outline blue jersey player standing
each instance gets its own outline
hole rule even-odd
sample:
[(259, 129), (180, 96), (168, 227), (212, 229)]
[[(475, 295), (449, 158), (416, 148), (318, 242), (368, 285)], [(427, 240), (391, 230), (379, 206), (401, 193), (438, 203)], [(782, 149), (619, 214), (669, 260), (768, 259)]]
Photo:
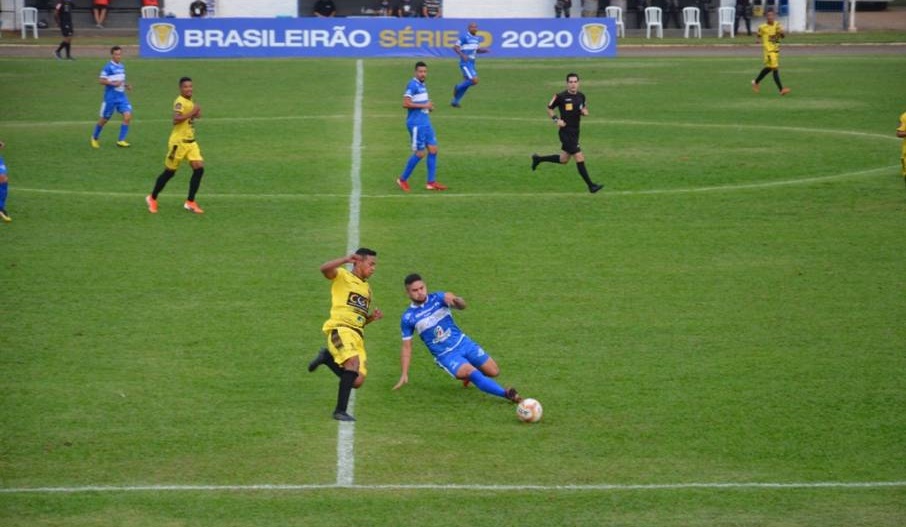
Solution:
[[(0, 220), (7, 222), (7, 223), (13, 221), (5, 209), (6, 200), (8, 191), (8, 173), (4, 158), (0, 153)], [(6, 145), (0, 140), (0, 150), (2, 150)]]
[(463, 81), (454, 86), (453, 95), (451, 106), (459, 109), (461, 99), (463, 98), (470, 87), (478, 84), (479, 80), (475, 65), (476, 55), (489, 52), (489, 49), (480, 47), (481, 37), (477, 35), (478, 28), (477, 23), (473, 22), (468, 25), (468, 31), (462, 34), (457, 44), (453, 46), (453, 50), (460, 56), (460, 67), (463, 77)]
[(131, 91), (131, 85), (126, 82), (125, 66), (122, 62), (122, 48), (118, 46), (113, 46), (110, 51), (112, 60), (105, 65), (99, 76), (99, 83), (105, 86), (104, 97), (100, 110), (100, 118), (94, 129), (90, 142), (93, 148), (100, 148), (99, 137), (105, 125), (113, 115), (114, 111), (123, 114), (123, 121), (120, 128), (119, 137), (116, 145), (120, 147), (129, 147), (130, 145), (125, 139), (128, 133), (132, 115), (132, 107), (126, 95), (127, 90)]
[(417, 334), (425, 344), (439, 366), (452, 376), (463, 381), (467, 386), (470, 381), (482, 391), (518, 403), (523, 399), (514, 388), (503, 388), (491, 378), (499, 374), (499, 366), (481, 347), (462, 332), (453, 319), (451, 309), (466, 309), (465, 300), (451, 292), (427, 292), (426, 284), (419, 274), (409, 274), (404, 281), (407, 293), (412, 302), (401, 318), (402, 345), (401, 350), (401, 377), (393, 389), (398, 389), (408, 383), (408, 373), (411, 360), (412, 338)]
[(407, 109), (406, 126), (410, 136), (411, 148), (413, 153), (408, 160), (403, 172), (396, 181), (397, 185), (405, 192), (411, 191), (408, 179), (419, 162), (427, 154), (427, 180), (426, 189), (439, 191), (446, 190), (446, 186), (436, 181), (437, 141), (430, 119), (429, 113), (434, 109), (434, 104), (430, 100), (425, 82), (427, 75), (427, 65), (420, 61), (415, 64), (415, 76), (408, 82), (403, 99), (403, 107)]

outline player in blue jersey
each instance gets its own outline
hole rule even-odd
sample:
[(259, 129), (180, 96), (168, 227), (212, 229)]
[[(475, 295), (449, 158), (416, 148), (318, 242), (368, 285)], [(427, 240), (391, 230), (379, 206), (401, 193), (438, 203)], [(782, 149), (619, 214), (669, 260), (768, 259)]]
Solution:
[(463, 82), (454, 86), (453, 95), (451, 106), (459, 108), (461, 99), (463, 98), (470, 87), (478, 84), (479, 80), (475, 65), (476, 55), (479, 54), (488, 53), (490, 49), (479, 47), (482, 39), (477, 34), (478, 27), (477, 23), (473, 22), (468, 25), (468, 31), (462, 34), (457, 44), (454, 45), (453, 50), (460, 58), (460, 69), (463, 75)]
[(427, 154), (427, 178), (426, 189), (439, 191), (446, 190), (446, 186), (436, 181), (437, 140), (431, 123), (429, 114), (434, 108), (434, 104), (430, 100), (425, 82), (427, 74), (427, 65), (420, 61), (415, 64), (415, 76), (408, 82), (403, 99), (403, 107), (407, 109), (406, 126), (410, 136), (411, 146), (413, 153), (408, 160), (403, 172), (396, 181), (397, 185), (405, 192), (410, 192), (410, 186), (407, 181), (420, 160)]
[(451, 309), (466, 309), (465, 300), (451, 292), (427, 292), (426, 284), (419, 274), (409, 274), (404, 281), (407, 293), (412, 302), (401, 318), (402, 345), (401, 350), (401, 377), (393, 389), (398, 389), (408, 383), (408, 373), (411, 360), (412, 338), (417, 333), (434, 357), (437, 364), (455, 378), (462, 380), (466, 386), (470, 382), (484, 392), (518, 403), (523, 399), (514, 388), (503, 388), (491, 378), (499, 374), (499, 366), (481, 347), (462, 332), (453, 319)]
[[(5, 209), (6, 200), (8, 191), (8, 173), (4, 158), (0, 153), (0, 220), (7, 222), (7, 223), (13, 221)], [(0, 150), (2, 150), (6, 145), (0, 140)]]
[(100, 148), (99, 137), (105, 125), (116, 111), (123, 115), (123, 121), (120, 128), (119, 138), (115, 145), (125, 148), (131, 146), (125, 139), (128, 133), (132, 115), (132, 107), (126, 95), (126, 91), (131, 91), (131, 85), (126, 82), (125, 67), (122, 63), (122, 48), (118, 46), (113, 46), (110, 51), (112, 60), (106, 64), (100, 73), (99, 83), (105, 86), (104, 97), (100, 110), (100, 117), (90, 140), (90, 145), (94, 148)]

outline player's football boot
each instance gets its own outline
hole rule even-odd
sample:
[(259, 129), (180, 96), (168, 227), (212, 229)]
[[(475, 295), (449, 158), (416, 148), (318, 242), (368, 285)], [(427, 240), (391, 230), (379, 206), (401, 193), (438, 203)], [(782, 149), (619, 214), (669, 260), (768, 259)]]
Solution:
[(188, 201), (188, 200), (184, 202), (184, 209), (193, 213), (198, 214), (202, 214), (205, 212), (199, 207), (195, 201)]
[(12, 219), (9, 215), (5, 209), (0, 209), (0, 220), (1, 220), (8, 223), (12, 221)]
[(336, 420), (346, 422), (355, 422), (356, 420), (354, 417), (345, 412), (335, 411), (332, 417)]
[(426, 185), (426, 189), (429, 190), (439, 191), (443, 191), (448, 189), (448, 187), (436, 181), (432, 182), (428, 182)]
[(535, 171), (537, 167), (540, 163), (540, 156), (536, 154), (532, 154), (532, 171)]
[(399, 177), (396, 181), (397, 185), (405, 192), (409, 192), (410, 190), (410, 186), (407, 181), (403, 180)]
[(524, 398), (520, 396), (515, 388), (510, 387), (506, 389), (505, 398), (515, 403), (520, 403)]
[(155, 214), (158, 212), (158, 205), (157, 200), (150, 195), (146, 196), (146, 202), (150, 213)]
[(589, 186), (589, 192), (592, 193), (596, 193), (605, 187), (602, 186), (604, 185), (597, 184), (593, 184)]
[(791, 92), (790, 88), (784, 88), (779, 92), (781, 96), (783, 96), (788, 94)]
[(309, 363), (308, 368), (308, 372), (313, 372), (321, 365), (325, 363), (332, 358), (327, 349), (325, 348), (321, 348), (318, 353), (316, 357)]
[(131, 144), (126, 141), (122, 140), (116, 142), (116, 146), (123, 148), (127, 148), (131, 146)]
[(54, 52), (54, 56), (55, 56), (57, 60), (63, 60), (63, 58), (60, 54), (60, 52), (59, 50), (55, 50)]
[(100, 148), (100, 144), (98, 140), (92, 137), (90, 140), (90, 146), (95, 149), (99, 149)]
[(751, 85), (753, 92), (758, 93), (760, 93), (760, 87), (758, 83), (754, 80), (752, 80), (751, 83)]

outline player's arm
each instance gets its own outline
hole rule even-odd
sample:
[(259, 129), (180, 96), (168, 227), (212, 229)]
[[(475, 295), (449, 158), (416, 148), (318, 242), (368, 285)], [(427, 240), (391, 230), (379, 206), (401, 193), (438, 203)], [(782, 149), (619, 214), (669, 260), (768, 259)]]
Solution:
[(429, 101), (425, 103), (417, 103), (413, 102), (410, 96), (404, 94), (403, 103), (403, 107), (407, 109), (424, 109), (433, 110), (434, 106), (433, 102)]
[(375, 308), (370, 315), (366, 316), (365, 325), (369, 324), (383, 318), (383, 312), (379, 309)]
[(444, 301), (447, 306), (450, 307), (461, 310), (464, 310), (467, 306), (465, 300), (451, 292), (444, 292)]
[(62, 3), (58, 3), (55, 7), (54, 14), (54, 19), (57, 26), (60, 26), (60, 11), (62, 7)]
[(468, 58), (463, 52), (462, 54), (462, 49), (459, 42), (458, 44), (454, 44), (453, 48), (452, 48), (455, 53), (459, 56), (461, 60), (468, 60)]
[[(896, 136), (899, 138), (906, 138), (906, 123), (901, 123), (899, 127), (897, 128), (896, 132)], [(2, 146), (0, 146), (1, 149), (3, 147)], [(0, 145), (2, 145), (2, 143), (0, 143)]]
[(554, 95), (547, 107), (547, 113), (549, 118), (559, 127), (565, 126), (565, 122), (561, 122), (561, 120), (556, 114), (555, 108), (557, 107), (558, 97), (557, 95)]
[(320, 266), (320, 270), (326, 279), (333, 280), (337, 275), (337, 268), (348, 263), (354, 263), (363, 257), (356, 254), (353, 254), (328, 261)]
[(402, 340), (400, 355), (401, 375), (399, 380), (393, 388), (393, 390), (397, 390), (408, 383), (408, 374), (411, 361), (412, 339), (408, 338)]

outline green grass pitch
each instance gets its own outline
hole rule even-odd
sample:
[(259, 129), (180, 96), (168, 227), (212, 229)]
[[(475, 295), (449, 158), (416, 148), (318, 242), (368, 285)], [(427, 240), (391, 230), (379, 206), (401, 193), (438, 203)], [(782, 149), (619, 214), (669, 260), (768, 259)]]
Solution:
[[(785, 56), (781, 75), (793, 94), (780, 98), (768, 77), (759, 96), (748, 88), (761, 63), (757, 52), (747, 57), (647, 58), (588, 61), (482, 61), (480, 83), (455, 111), (447, 101), (458, 72), (453, 60), (429, 60), (428, 86), (437, 106), (432, 118), (440, 140), (439, 180), (452, 188), (441, 194), (423, 191), (424, 163), (415, 171), (412, 194), (403, 195), (393, 183), (409, 154), (401, 98), (415, 60), (364, 60), (359, 240), (380, 253), (372, 288), (385, 319), (368, 328), (369, 378), (355, 402), (354, 488), (337, 488), (337, 423), (330, 419), (337, 382), (323, 370), (309, 375), (304, 366), (321, 344), (330, 291), (317, 266), (347, 252), (357, 63), (351, 60), (148, 61), (125, 56), (135, 110), (130, 149), (115, 148), (118, 116), (104, 130), (100, 151), (87, 146), (102, 92), (95, 79), (104, 61), (0, 60), (0, 133), (11, 182), (8, 206), (14, 222), (0, 225), (0, 522), (5, 526), (618, 525), (659, 526), (899, 526), (906, 523), (906, 193), (899, 167), (900, 141), (894, 135), (906, 77), (906, 56)], [(450, 380), (417, 342), (410, 384), (398, 393), (399, 316), (407, 304), (401, 280), (409, 272), (422, 272), (430, 288), (456, 291), (470, 303), (456, 319), (501, 365), (500, 381), (544, 403), (544, 420), (535, 426), (518, 423), (513, 406)], [(207, 169), (198, 200), (207, 213), (196, 217), (181, 210), (190, 170), (183, 167), (160, 197), (160, 214), (148, 215), (143, 201), (162, 165), (177, 78), (191, 75), (204, 116), (196, 125)], [(607, 186), (599, 195), (586, 193), (574, 165), (529, 167), (529, 155), (560, 149), (544, 107), (570, 70), (580, 74), (591, 114), (582, 123), (582, 145), (592, 177)], [(120, 491), (25, 492), (37, 488), (79, 489), (88, 486), (125, 487)], [(296, 485), (295, 490), (241, 488), (254, 485)], [(186, 490), (205, 485), (240, 487), (233, 490)]]

